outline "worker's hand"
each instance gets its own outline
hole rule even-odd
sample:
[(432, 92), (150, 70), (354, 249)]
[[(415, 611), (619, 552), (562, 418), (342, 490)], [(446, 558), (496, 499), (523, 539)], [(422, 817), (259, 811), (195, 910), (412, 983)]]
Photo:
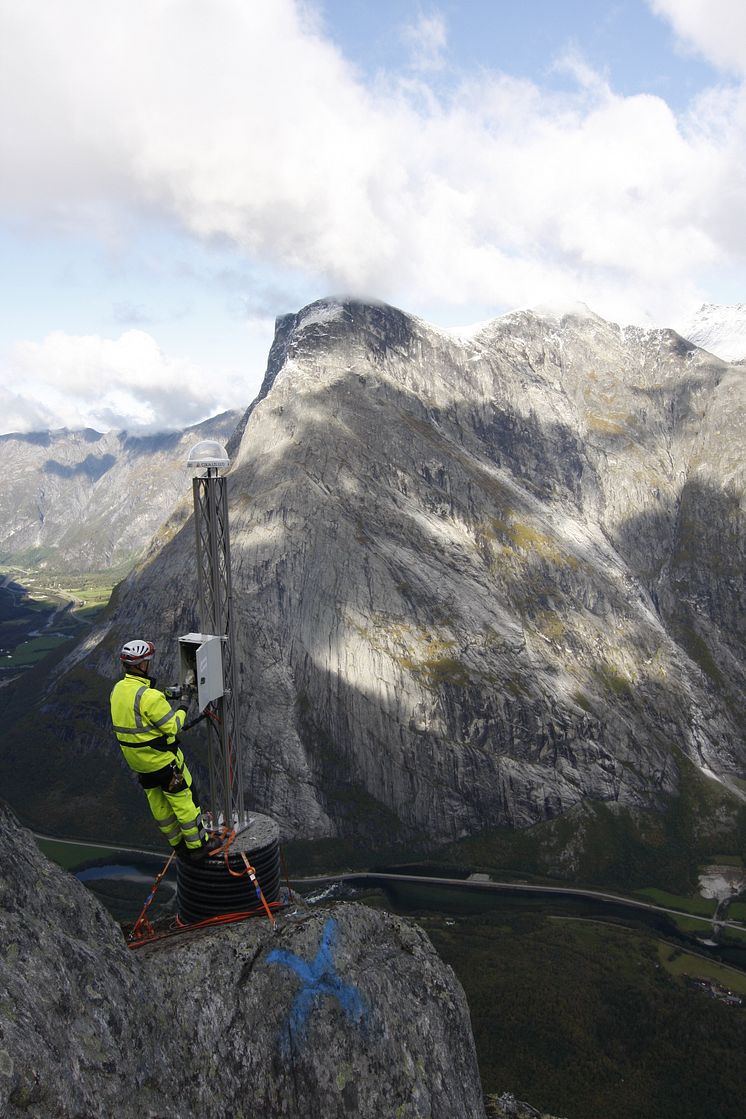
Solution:
[(187, 686), (183, 686), (179, 705), (182, 710), (188, 711), (196, 690), (192, 687)]

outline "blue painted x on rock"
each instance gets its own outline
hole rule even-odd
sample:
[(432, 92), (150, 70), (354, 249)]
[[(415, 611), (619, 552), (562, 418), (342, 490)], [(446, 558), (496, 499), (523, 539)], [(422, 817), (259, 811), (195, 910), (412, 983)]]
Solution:
[(280, 1041), (281, 1050), (287, 1055), (292, 1046), (304, 1042), (309, 1017), (316, 1002), (324, 996), (332, 997), (337, 1001), (348, 1021), (359, 1026), (365, 1026), (367, 1022), (367, 1010), (359, 993), (352, 985), (345, 983), (337, 973), (333, 958), (333, 949), (336, 938), (337, 922), (329, 917), (324, 927), (321, 943), (313, 960), (309, 962), (284, 949), (275, 949), (266, 957), (269, 964), (284, 965), (294, 971), (303, 984), (291, 1007)]

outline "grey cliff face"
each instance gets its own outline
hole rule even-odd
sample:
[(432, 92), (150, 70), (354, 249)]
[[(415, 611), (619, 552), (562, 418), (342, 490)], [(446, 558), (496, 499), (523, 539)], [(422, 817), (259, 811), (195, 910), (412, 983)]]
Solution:
[(106, 569), (135, 559), (144, 549), (154, 533), (182, 500), (189, 484), (185, 465), (189, 447), (202, 438), (228, 439), (240, 419), (240, 413), (228, 412), (181, 432), (139, 437), (122, 432), (99, 433), (91, 429), (0, 436), (0, 471), (4, 480), (0, 497), (0, 558), (6, 563), (17, 562), (79, 572)]
[(405, 922), (354, 903), (317, 911), (296, 907), (278, 917), (276, 930), (260, 919), (129, 951), (117, 926), (83, 886), (40, 855), (31, 838), (0, 803), (0, 869), (2, 951), (0, 963), (0, 1110), (7, 1119), (94, 1117), (200, 1116), (206, 1119), (262, 1115), (292, 1119), (373, 1119), (398, 1113), (430, 1119), (482, 1119), (484, 1111), (465, 997), (451, 970), (440, 961), (424, 933)]
[[(280, 321), (262, 399), (252, 408), (233, 458), (229, 490), (248, 796), (280, 822), (285, 835), (449, 840), (494, 825), (524, 826), (565, 812), (586, 798), (653, 808), (678, 787), (678, 760), (684, 756), (734, 790), (746, 771), (742, 731), (744, 680), (744, 374), (669, 331), (623, 330), (583, 309), (564, 315), (516, 312), (461, 340), (387, 306), (324, 300)], [(113, 675), (115, 646), (130, 633), (146, 632), (165, 648), (196, 625), (192, 527), (156, 540), (142, 568), (122, 586), (115, 613), (78, 653), (103, 676)]]

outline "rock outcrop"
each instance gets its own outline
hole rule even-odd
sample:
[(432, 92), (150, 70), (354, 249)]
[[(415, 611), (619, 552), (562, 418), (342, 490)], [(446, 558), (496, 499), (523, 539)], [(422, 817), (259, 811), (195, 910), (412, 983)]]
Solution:
[(559, 1119), (539, 1111), (531, 1105), (517, 1099), (510, 1093), (504, 1093), (500, 1096), (489, 1096), (486, 1101), (487, 1119)]
[[(244, 725), (245, 773), (250, 801), (279, 820), (285, 836), (448, 841), (494, 825), (525, 826), (566, 812), (586, 799), (654, 809), (677, 791), (682, 757), (734, 791), (746, 773), (743, 725), (746, 531), (744, 527), (744, 374), (669, 331), (618, 327), (579, 307), (565, 313), (517, 311), (466, 337), (454, 337), (388, 306), (324, 300), (279, 321), (261, 398), (242, 427), (229, 477), (234, 588)], [(155, 541), (139, 570), (122, 585), (110, 615), (62, 669), (45, 707), (57, 727), (76, 723), (64, 674), (83, 657), (87, 676), (113, 677), (118, 643), (137, 632), (175, 650), (175, 635), (197, 628), (193, 526), (172, 524)], [(93, 729), (89, 703), (87, 735), (72, 734), (73, 751), (110, 750), (104, 710)]]
[(0, 558), (3, 563), (61, 571), (88, 572), (134, 562), (149, 543), (153, 535), (187, 493), (189, 475), (185, 465), (189, 449), (202, 438), (229, 439), (242, 415), (237, 412), (228, 412), (182, 431), (138, 437), (115, 431), (104, 434), (90, 429), (74, 431), (63, 430), (0, 436), (0, 472), (3, 482), (0, 498)]
[(121, 1119), (175, 1115), (205, 1119), (261, 1115), (271, 1119), (379, 1119), (380, 1115), (476, 1119), (485, 1116), (465, 996), (450, 969), (440, 961), (424, 933), (417, 927), (359, 904), (338, 904), (319, 911), (295, 904), (279, 916), (275, 930), (261, 918), (128, 951), (120, 931), (100, 905), (72, 876), (46, 861), (4, 805), (0, 804), (0, 1112), (5, 1118)]

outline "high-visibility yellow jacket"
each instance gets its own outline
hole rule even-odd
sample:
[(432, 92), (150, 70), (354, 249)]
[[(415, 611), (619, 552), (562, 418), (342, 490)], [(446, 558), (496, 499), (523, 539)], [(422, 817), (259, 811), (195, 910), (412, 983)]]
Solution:
[(113, 728), (128, 764), (134, 770), (140, 773), (151, 773), (172, 762), (178, 753), (180, 764), (183, 758), (175, 740), (184, 723), (186, 712), (182, 705), (172, 707), (163, 692), (151, 686), (149, 678), (133, 673), (127, 673), (114, 687), (111, 693), (111, 715)]

